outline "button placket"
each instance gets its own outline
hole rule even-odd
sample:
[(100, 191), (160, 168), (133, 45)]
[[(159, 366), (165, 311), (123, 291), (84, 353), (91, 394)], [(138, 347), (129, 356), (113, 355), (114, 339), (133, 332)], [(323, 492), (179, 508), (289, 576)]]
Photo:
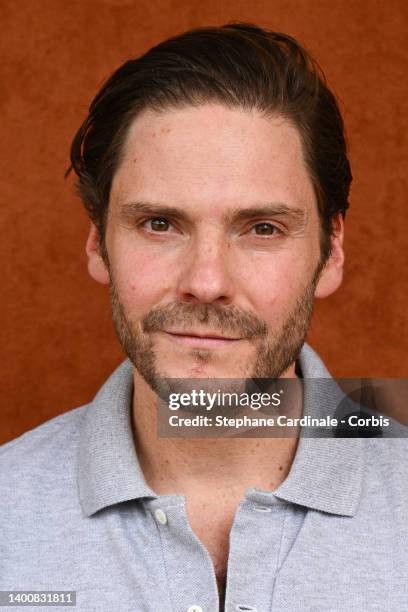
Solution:
[(277, 575), (282, 533), (284, 522), (286, 505), (281, 503), (275, 498), (258, 495), (254, 498), (249, 497), (241, 503), (236, 515), (230, 534), (230, 547), (228, 567), (228, 579), (226, 595), (226, 609), (230, 610), (254, 612), (269, 609), (269, 605), (272, 598), (274, 581)]
[[(218, 596), (212, 561), (206, 549), (191, 528), (188, 520), (184, 495), (159, 497), (149, 504), (149, 509), (157, 525), (161, 544), (169, 595), (173, 605), (172, 610), (176, 612), (210, 612), (217, 608)], [(189, 563), (184, 563), (187, 558)]]

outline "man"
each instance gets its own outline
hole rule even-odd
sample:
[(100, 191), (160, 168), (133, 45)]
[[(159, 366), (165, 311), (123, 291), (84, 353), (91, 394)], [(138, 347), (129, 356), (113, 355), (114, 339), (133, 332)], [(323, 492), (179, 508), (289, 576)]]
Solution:
[[(342, 282), (344, 218), (351, 179), (340, 113), (316, 66), (294, 39), (245, 24), (230, 24), (220, 28), (204, 28), (170, 39), (119, 68), (97, 95), (72, 145), (71, 160), (92, 223), (86, 246), (90, 276), (110, 287), (114, 324), (127, 359), (106, 382), (92, 403), (60, 416), (4, 446), (1, 453), (3, 502), (0, 582), (2, 590), (75, 591), (80, 610), (194, 612), (224, 610), (280, 611), (407, 610), (406, 588), (407, 498), (405, 440), (286, 437), (240, 438), (162, 438), (157, 435), (157, 400), (164, 379), (307, 379), (330, 377), (318, 356), (304, 342), (310, 322), (314, 298), (324, 298), (336, 290)], [(299, 416), (310, 409), (311, 400), (301, 387), (292, 407)], [(333, 397), (320, 395), (318, 402), (328, 408)]]

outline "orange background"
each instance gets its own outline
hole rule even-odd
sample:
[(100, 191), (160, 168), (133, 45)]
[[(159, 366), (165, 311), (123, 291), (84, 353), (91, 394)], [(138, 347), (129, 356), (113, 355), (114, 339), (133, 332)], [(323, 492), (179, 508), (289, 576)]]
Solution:
[(64, 179), (71, 139), (85, 116), (88, 104), (104, 80), (125, 60), (134, 57), (166, 37), (200, 25), (221, 24), (231, 20), (248, 21), (295, 36), (318, 60), (340, 102), (346, 124), (354, 179), (351, 196), (351, 207), (346, 220), (346, 276), (342, 288), (333, 296), (317, 303), (310, 340), (335, 376), (407, 377), (406, 353), (407, 347), (406, 305), (407, 291), (407, 192), (408, 4), (403, 0), (353, 2), (341, 0), (225, 0), (152, 0), (2, 0), (0, 11), (1, 196), (2, 326), (1, 358), (2, 392), (0, 443), (10, 439), (56, 415), (89, 401), (123, 356), (113, 332), (107, 289), (88, 278), (84, 248), (88, 227), (87, 216), (73, 192), (72, 181)]

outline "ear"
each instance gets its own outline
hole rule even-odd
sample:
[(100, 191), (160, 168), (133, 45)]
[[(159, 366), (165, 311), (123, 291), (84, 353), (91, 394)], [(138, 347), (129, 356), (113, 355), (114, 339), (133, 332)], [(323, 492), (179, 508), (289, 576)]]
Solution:
[(345, 260), (343, 248), (344, 232), (344, 221), (340, 212), (333, 220), (333, 234), (331, 238), (331, 253), (324, 266), (320, 274), (315, 293), (315, 298), (323, 298), (328, 296), (336, 291), (342, 283), (344, 263)]
[(100, 248), (100, 236), (95, 224), (91, 222), (90, 229), (86, 244), (86, 252), (88, 259), (88, 272), (93, 279), (102, 284), (109, 284), (110, 280), (108, 269), (101, 255)]

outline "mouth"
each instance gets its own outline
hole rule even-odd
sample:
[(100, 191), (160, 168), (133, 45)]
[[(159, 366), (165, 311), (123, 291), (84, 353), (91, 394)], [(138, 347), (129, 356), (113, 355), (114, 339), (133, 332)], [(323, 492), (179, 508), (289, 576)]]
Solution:
[(237, 337), (232, 337), (224, 336), (216, 332), (174, 331), (171, 332), (163, 330), (162, 332), (169, 340), (189, 347), (206, 349), (227, 347), (244, 339)]

